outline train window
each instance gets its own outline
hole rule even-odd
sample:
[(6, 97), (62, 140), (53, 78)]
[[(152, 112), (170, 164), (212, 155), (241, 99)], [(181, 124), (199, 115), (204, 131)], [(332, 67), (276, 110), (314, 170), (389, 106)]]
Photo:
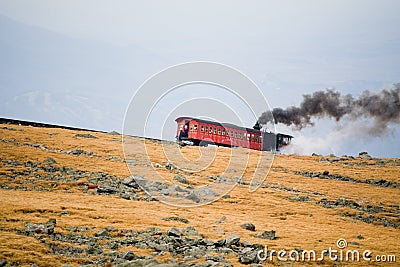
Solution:
[(218, 135), (221, 135), (221, 130), (222, 129), (218, 128)]
[(206, 126), (206, 127), (205, 130), (206, 128), (206, 133), (208, 133), (208, 126)]
[(224, 136), (225, 134), (225, 130), (223, 129), (221, 134)]
[(204, 132), (204, 126), (202, 124), (200, 130), (201, 128), (201, 132)]
[(260, 143), (262, 143), (262, 136), (259, 136)]
[(235, 132), (235, 138), (238, 138), (238, 132)]
[(194, 131), (197, 131), (198, 126), (196, 125), (193, 126)]
[(247, 134), (247, 139), (249, 142), (250, 138), (250, 134)]
[(209, 128), (209, 133), (212, 134), (212, 127)]
[(217, 128), (214, 127), (214, 134), (217, 134)]
[(179, 126), (179, 130), (182, 131), (183, 127), (184, 126), (180, 124)]
[(190, 125), (190, 131), (193, 131), (193, 125)]
[(251, 134), (251, 141), (255, 142), (253, 141), (255, 141), (254, 136), (254, 134)]

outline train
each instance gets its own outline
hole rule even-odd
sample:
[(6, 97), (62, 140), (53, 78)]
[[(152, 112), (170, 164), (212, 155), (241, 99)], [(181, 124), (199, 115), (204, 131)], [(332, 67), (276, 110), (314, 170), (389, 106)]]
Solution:
[(177, 124), (176, 139), (183, 142), (188, 142), (196, 146), (206, 146), (211, 144), (219, 146), (232, 147), (241, 147), (263, 151), (279, 151), (284, 147), (290, 144), (293, 136), (281, 133), (277, 133), (262, 131), (258, 122), (251, 128), (242, 127), (229, 123), (223, 123), (196, 118), (190, 117), (179, 117), (175, 120)]

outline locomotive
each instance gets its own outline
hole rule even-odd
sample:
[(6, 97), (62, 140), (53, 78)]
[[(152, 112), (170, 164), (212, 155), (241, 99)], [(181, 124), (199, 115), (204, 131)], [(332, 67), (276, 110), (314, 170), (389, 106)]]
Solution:
[(178, 141), (187, 141), (197, 146), (206, 146), (209, 144), (213, 144), (218, 146), (235, 147), (241, 147), (263, 151), (278, 151), (283, 147), (289, 145), (293, 136), (285, 134), (262, 131), (258, 121), (253, 128), (247, 128), (228, 123), (222, 123), (190, 117), (179, 117), (175, 120), (177, 123), (177, 131), (176, 137)]

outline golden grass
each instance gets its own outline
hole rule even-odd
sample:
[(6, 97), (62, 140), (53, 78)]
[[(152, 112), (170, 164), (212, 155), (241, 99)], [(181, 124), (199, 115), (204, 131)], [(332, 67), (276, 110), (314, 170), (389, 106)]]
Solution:
[[(327, 171), (360, 180), (379, 179), (400, 183), (400, 166), (389, 164), (384, 166), (374, 165), (359, 166), (367, 161), (355, 159), (355, 165), (345, 165), (340, 162), (332, 163), (321, 161), (321, 157), (276, 155), (264, 187), (253, 193), (249, 193), (249, 186), (237, 185), (229, 194), (231, 198), (221, 199), (209, 205), (190, 208), (175, 207), (156, 202), (132, 201), (113, 196), (95, 195), (92, 188), (85, 194), (79, 186), (90, 184), (86, 178), (72, 182), (35, 180), (34, 176), (26, 176), (27, 167), (21, 165), (14, 167), (4, 164), (0, 164), (0, 184), (14, 187), (23, 185), (27, 187), (26, 191), (0, 189), (0, 257), (10, 262), (18, 261), (24, 265), (35, 263), (41, 266), (58, 266), (63, 263), (79, 264), (77, 260), (52, 254), (49, 248), (34, 238), (18, 234), (18, 230), (24, 230), (24, 222), (43, 223), (50, 218), (57, 218), (56, 232), (62, 233), (69, 226), (89, 226), (99, 229), (112, 226), (118, 229), (144, 230), (150, 227), (158, 227), (165, 230), (175, 226), (180, 228), (191, 226), (207, 238), (215, 240), (235, 234), (248, 241), (265, 245), (272, 249), (292, 249), (296, 248), (321, 250), (336, 247), (335, 242), (340, 238), (360, 243), (360, 247), (350, 244), (348, 249), (371, 250), (375, 254), (395, 254), (400, 261), (399, 248), (400, 233), (398, 228), (384, 226), (379, 221), (369, 224), (340, 214), (356, 215), (361, 213), (365, 216), (370, 214), (346, 207), (325, 208), (316, 202), (323, 198), (334, 201), (341, 197), (366, 205), (385, 207), (386, 211), (372, 215), (378, 218), (388, 218), (400, 225), (398, 208), (392, 208), (400, 204), (399, 188), (381, 187), (366, 184), (306, 177), (294, 174), (295, 171), (321, 172)], [(121, 178), (129, 176), (130, 172), (126, 165), (120, 136), (103, 133), (90, 133), (99, 139), (73, 137), (78, 131), (20, 126), (0, 125), (0, 138), (14, 141), (10, 142), (0, 141), (1, 160), (42, 162), (50, 157), (57, 161), (56, 166), (71, 167), (81, 171), (106, 173)], [(232, 167), (236, 172), (225, 174), (234, 176), (244, 172), (243, 177), (248, 182), (258, 167), (260, 152), (241, 149), (212, 148), (215, 152), (215, 159), (207, 169), (189, 175), (184, 173), (193, 185), (207, 184), (210, 176), (216, 175)], [(136, 160), (139, 164), (130, 166), (132, 172), (149, 177), (160, 175), (170, 182), (178, 172), (160, 168), (153, 169), (148, 163), (165, 165), (168, 160), (163, 150), (174, 148), (175, 144), (166, 144), (164, 148), (159, 142), (146, 140), (145, 144), (149, 157), (143, 151), (143, 138), (128, 138), (127, 158)], [(197, 147), (184, 147), (180, 149), (184, 159), (201, 161), (208, 151)], [(275, 230), (278, 238), (274, 240), (265, 240), (255, 237), (256, 233), (261, 233), (266, 230)], [(65, 152), (78, 147), (94, 155), (72, 155)], [(178, 216), (189, 220), (189, 224), (161, 219), (169, 216)], [(256, 225), (256, 232), (241, 229), (240, 225), (247, 222)], [(287, 197), (307, 196), (314, 200), (306, 202), (293, 201)], [(150, 255), (152, 250), (129, 248), (139, 255)], [(233, 265), (239, 265), (236, 255), (230, 254), (226, 257)], [(50, 192), (35, 191), (35, 187), (49, 188)], [(163, 262), (172, 257), (168, 254), (157, 258)], [(48, 149), (29, 146), (29, 144), (44, 144)], [(112, 156), (118, 156), (121, 160), (106, 160)], [(14, 173), (21, 173), (14, 179), (9, 179)], [(13, 127), (16, 131), (5, 129), (1, 126)], [(216, 223), (225, 215), (226, 221)], [(317, 264), (332, 265), (329, 261)], [(357, 239), (356, 235), (362, 235), (365, 239)], [(120, 251), (128, 250), (124, 246)]]

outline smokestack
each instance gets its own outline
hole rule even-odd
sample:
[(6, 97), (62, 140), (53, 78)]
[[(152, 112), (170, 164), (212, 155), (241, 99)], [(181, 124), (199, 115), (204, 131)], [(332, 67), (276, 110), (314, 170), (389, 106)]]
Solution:
[(261, 128), (261, 127), (258, 121), (256, 121), (256, 123), (253, 127), (253, 129), (258, 130), (262, 129)]
[[(275, 124), (281, 123), (290, 126), (294, 126), (295, 129), (299, 130), (307, 126), (313, 126), (312, 118), (316, 117), (319, 118), (329, 117), (339, 121), (345, 116), (351, 120), (355, 120), (360, 117), (365, 117), (373, 119), (375, 123), (374, 127), (382, 127), (381, 130), (387, 128), (388, 123), (400, 123), (400, 84), (394, 84), (391, 89), (385, 89), (376, 93), (372, 93), (368, 91), (364, 91), (357, 99), (350, 95), (342, 95), (338, 92), (333, 90), (318, 91), (310, 95), (303, 95), (303, 100), (298, 107), (292, 106), (285, 109), (279, 108), (273, 108), (272, 113)], [(260, 124), (265, 124), (271, 120), (271, 112), (264, 112), (259, 119)]]

